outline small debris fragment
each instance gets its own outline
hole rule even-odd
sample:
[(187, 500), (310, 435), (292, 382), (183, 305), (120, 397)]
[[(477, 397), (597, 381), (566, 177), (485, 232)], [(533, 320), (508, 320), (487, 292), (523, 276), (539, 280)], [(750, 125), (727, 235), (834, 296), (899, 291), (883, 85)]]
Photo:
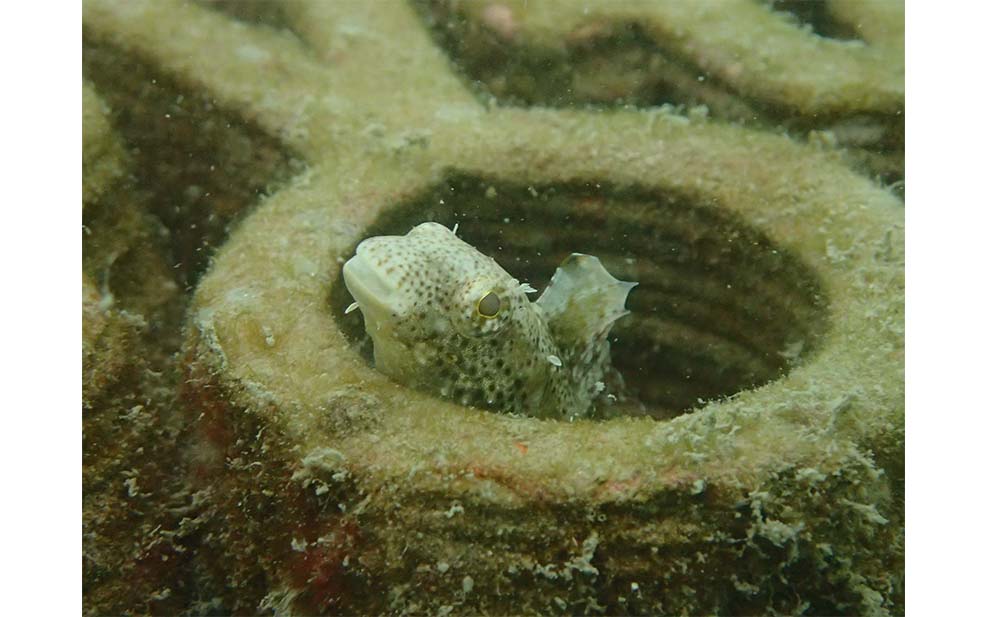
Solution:
[(533, 287), (527, 282), (521, 284), (520, 288), (522, 292), (528, 294), (537, 292), (537, 289)]
[(348, 314), (358, 309), (359, 307), (358, 303), (356, 302), (352, 302), (346, 309), (344, 314)]
[(704, 492), (706, 485), (704, 479), (698, 479), (693, 482), (692, 487), (691, 494), (696, 495), (700, 494), (700, 493)]
[(888, 524), (889, 520), (880, 514), (874, 504), (864, 504), (858, 503), (845, 499), (841, 499), (840, 502), (846, 505), (864, 517), (869, 522), (873, 524), (882, 525)]
[(459, 224), (455, 222), (452, 232), (454, 236), (457, 234)]
[(552, 364), (557, 367), (562, 367), (562, 360), (555, 355), (549, 354), (546, 359)]
[(131, 477), (124, 481), (124, 486), (126, 487), (128, 496), (131, 497), (136, 497), (139, 493), (139, 489), (136, 477)]
[(105, 312), (109, 310), (113, 306), (114, 302), (114, 298), (113, 294), (105, 290), (102, 295), (98, 304), (98, 310), (101, 312)]
[(462, 588), (465, 595), (470, 593), (473, 590), (474, 584), (473, 578), (468, 575), (462, 579)]

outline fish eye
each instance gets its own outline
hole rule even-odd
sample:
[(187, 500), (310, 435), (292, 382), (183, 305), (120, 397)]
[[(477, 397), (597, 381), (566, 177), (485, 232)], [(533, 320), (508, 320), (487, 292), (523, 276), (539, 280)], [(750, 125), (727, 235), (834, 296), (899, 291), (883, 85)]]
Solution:
[(493, 318), (497, 316), (501, 307), (501, 303), (497, 294), (490, 290), (478, 303), (477, 306), (477, 311), (480, 316), (487, 318)]

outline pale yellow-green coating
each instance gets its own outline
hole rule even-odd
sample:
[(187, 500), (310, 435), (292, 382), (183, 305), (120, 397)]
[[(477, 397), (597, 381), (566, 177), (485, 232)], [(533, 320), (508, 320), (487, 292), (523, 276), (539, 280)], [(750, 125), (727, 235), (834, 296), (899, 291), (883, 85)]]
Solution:
[[(849, 23), (862, 23), (860, 30), (872, 42), (833, 40), (811, 34), (765, 4), (748, 0), (707, 0), (700, 2), (621, 0), (587, 0), (579, 2), (533, 2), (526, 0), (498, 0), (494, 2), (458, 2), (454, 0), (438, 0), (435, 4), (449, 4), (469, 15), (471, 21), (496, 29), (498, 23), (510, 23), (511, 35), (527, 46), (550, 49), (575, 44), (581, 36), (589, 38), (610, 24), (638, 23), (650, 37), (666, 49), (673, 50), (748, 97), (786, 107), (801, 114), (892, 113), (901, 108), (904, 98), (903, 16), (901, 3), (878, 0), (832, 3), (831, 10)], [(493, 16), (491, 5), (500, 7)]]
[(89, 83), (83, 83), (82, 100), (83, 151), (82, 155), (83, 177), (83, 205), (94, 202), (111, 188), (125, 172), (125, 161), (123, 149), (116, 134), (112, 130), (108, 118), (108, 109)]
[[(203, 540), (204, 570), (218, 582), (229, 612), (476, 613), (634, 613), (901, 612), (903, 399), (903, 216), (900, 202), (842, 165), (839, 157), (777, 136), (659, 110), (587, 111), (483, 107), (451, 72), (406, 3), (297, 2), (284, 10), (294, 32), (238, 22), (194, 4), (87, 2), (83, 13), (87, 35), (139, 56), (280, 138), (309, 164), (307, 171), (258, 204), (217, 251), (188, 308), (183, 394), (196, 436), (190, 454), (220, 526)], [(662, 295), (680, 292), (728, 332), (659, 312), (632, 323), (628, 332), (645, 341), (709, 347), (717, 368), (750, 356), (771, 366), (782, 356), (795, 359), (769, 381), (702, 402), (672, 418), (627, 417), (569, 422), (498, 414), (463, 406), (393, 382), (377, 371), (347, 335), (341, 267), (371, 228), (403, 205), (437, 206), (464, 177), (494, 192), (479, 216), (498, 221), (507, 187), (531, 188), (523, 211), (549, 219), (517, 222), (520, 237), (565, 239), (628, 211), (674, 201), (668, 221), (654, 221), (650, 242), (699, 251), (722, 230), (694, 213), (714, 212), (762, 235), (733, 254), (744, 259), (703, 262), (715, 276), (687, 275), (637, 247), (619, 261), (669, 285), (636, 289), (657, 309)], [(738, 56), (744, 70), (738, 85), (779, 88), (805, 109), (826, 110), (837, 98), (780, 57), (761, 64), (757, 50), (686, 17), (712, 55)], [(866, 52), (838, 52), (852, 68), (833, 83), (838, 93), (857, 93), (874, 67)], [(804, 60), (822, 45), (764, 22), (765, 39)], [(594, 201), (572, 188), (599, 184), (616, 193), (634, 188), (641, 200)], [(770, 335), (779, 315), (801, 323), (807, 343)], [(762, 250), (782, 254), (796, 284), (774, 283), (785, 271), (762, 269)], [(766, 281), (763, 294), (725, 292), (737, 275)], [(885, 109), (896, 90), (878, 87), (861, 97), (875, 109)], [(549, 209), (547, 196), (554, 188), (569, 196), (563, 213)], [(755, 10), (724, 3), (744, 19)]]

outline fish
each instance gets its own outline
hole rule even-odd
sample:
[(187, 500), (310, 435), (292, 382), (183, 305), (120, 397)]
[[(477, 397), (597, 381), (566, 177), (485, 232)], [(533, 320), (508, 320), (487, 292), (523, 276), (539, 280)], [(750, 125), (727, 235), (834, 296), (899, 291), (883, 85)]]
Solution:
[(362, 240), (342, 269), (344, 283), (354, 300), (347, 311), (359, 310), (373, 345), (374, 368), (398, 383), (435, 394), (460, 404), (512, 414), (571, 421), (593, 416), (598, 402), (607, 397), (605, 379), (612, 372), (608, 335), (615, 321), (630, 312), (624, 307), (628, 294), (638, 283), (621, 281), (612, 276), (596, 257), (574, 252), (560, 264), (543, 293), (534, 302), (527, 297), (537, 290), (513, 277), (499, 264), (438, 222), (423, 222), (402, 236), (375, 236)]

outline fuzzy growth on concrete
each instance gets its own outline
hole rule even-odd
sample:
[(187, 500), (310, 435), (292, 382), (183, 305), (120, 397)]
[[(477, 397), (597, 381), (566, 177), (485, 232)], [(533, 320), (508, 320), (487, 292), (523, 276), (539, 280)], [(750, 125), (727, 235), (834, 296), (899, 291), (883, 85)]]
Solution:
[[(185, 323), (181, 391), (193, 437), (186, 451), (192, 494), (209, 495), (201, 509), (221, 524), (206, 526), (195, 558), (198, 584), (227, 612), (465, 613), (902, 613), (903, 221), (899, 201), (848, 169), (837, 155), (777, 136), (666, 109), (590, 111), (490, 107), (477, 102), (405, 3), (289, 2), (274, 22), (245, 22), (196, 4), (96, 2), (83, 5), (86, 36), (125, 58), (137, 58), (280, 141), (307, 168), (257, 204), (219, 248), (193, 294)], [(538, 271), (545, 252), (578, 250), (595, 243), (643, 283), (627, 350), (643, 370), (640, 414), (619, 412), (602, 421), (562, 422), (507, 416), (445, 402), (391, 382), (366, 362), (359, 325), (347, 321), (339, 269), (358, 241), (388, 225), (404, 224), (417, 206), (450, 222), (467, 211), (464, 233)], [(813, 105), (806, 83), (781, 70), (775, 81)], [(714, 37), (704, 43), (709, 54), (736, 52), (735, 43)], [(694, 370), (702, 395), (669, 377)], [(660, 374), (668, 387), (644, 390)]]

